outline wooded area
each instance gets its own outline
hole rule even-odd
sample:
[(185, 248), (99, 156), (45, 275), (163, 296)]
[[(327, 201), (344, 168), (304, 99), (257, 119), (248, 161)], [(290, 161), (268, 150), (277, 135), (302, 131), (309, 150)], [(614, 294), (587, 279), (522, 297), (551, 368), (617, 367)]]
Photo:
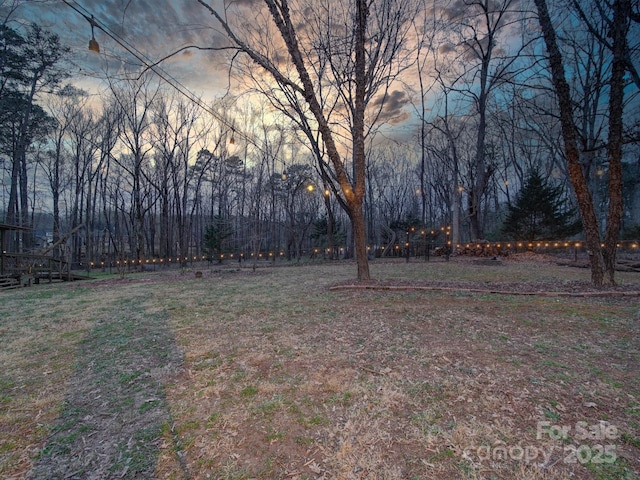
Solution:
[[(74, 87), (72, 54), (57, 35), (34, 24), (24, 27), (14, 20), (8, 1), (1, 6), (4, 16), (0, 34), (0, 217), (4, 223), (27, 228), (5, 238), (4, 251), (37, 253), (72, 230), (77, 232), (51, 252), (77, 266), (108, 261), (234, 255), (343, 258), (358, 257), (358, 278), (368, 279), (367, 257), (426, 242), (443, 245), (478, 240), (506, 240), (503, 225), (510, 207), (533, 170), (559, 194), (563, 211), (580, 210), (586, 234), (579, 234), (602, 259), (594, 284), (614, 280), (610, 268), (620, 236), (637, 240), (640, 233), (639, 73), (639, 2), (474, 0), (440, 2), (383, 0), (350, 2), (339, 8), (307, 1), (279, 2), (265, 0), (255, 26), (241, 22), (247, 8), (237, 3), (222, 16), (202, 1), (203, 11), (227, 33), (225, 48), (238, 52), (229, 71), (239, 87), (253, 95), (228, 96), (204, 107), (148, 68), (131, 75), (108, 75), (99, 95)], [(546, 58), (552, 29), (564, 74), (550, 68)], [(558, 94), (558, 79), (564, 75), (566, 89)], [(305, 11), (307, 27), (295, 29)], [(548, 16), (544, 41), (539, 27)]]

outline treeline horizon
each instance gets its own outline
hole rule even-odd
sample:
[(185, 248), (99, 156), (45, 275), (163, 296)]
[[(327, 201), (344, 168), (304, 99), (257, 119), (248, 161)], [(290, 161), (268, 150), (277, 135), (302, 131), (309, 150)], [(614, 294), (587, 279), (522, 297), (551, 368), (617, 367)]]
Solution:
[[(322, 150), (322, 142), (310, 144), (299, 126), (268, 102), (229, 96), (203, 108), (148, 71), (136, 76), (105, 78), (100, 95), (75, 88), (69, 64), (71, 53), (58, 36), (34, 24), (17, 30), (5, 23), (0, 31), (3, 47), (0, 53), (0, 167), (2, 182), (0, 209), (4, 223), (41, 231), (43, 223), (51, 226), (51, 244), (38, 246), (33, 235), (22, 232), (5, 236), (4, 251), (38, 252), (54, 244), (53, 256), (71, 255), (72, 261), (98, 261), (106, 255), (126, 252), (132, 259), (177, 257), (234, 251), (283, 251), (288, 258), (297, 258), (305, 251), (343, 246), (348, 257), (353, 239), (350, 217)], [(505, 49), (487, 60), (497, 63), (489, 86), (481, 91), (475, 80), (483, 59), (478, 57), (476, 66), (452, 62), (446, 67), (457, 70), (457, 84), (440, 72), (427, 90), (418, 91), (408, 80), (415, 80), (417, 61), (411, 65), (404, 89), (387, 92), (399, 102), (396, 110), (381, 109), (376, 112), (384, 121), (372, 124), (367, 139), (366, 185), (363, 204), (367, 245), (405, 244), (409, 232), (437, 232), (450, 225), (452, 244), (478, 240), (505, 240), (503, 224), (529, 173), (535, 170), (555, 189), (568, 212), (577, 206), (563, 154), (563, 139), (548, 74), (538, 68), (533, 39), (525, 39), (518, 54), (511, 53), (504, 25), (495, 24), (492, 38)], [(609, 174), (606, 153), (606, 80), (593, 86), (579, 85), (583, 74), (604, 79), (611, 65), (611, 56), (594, 43), (565, 60), (577, 71), (574, 101), (582, 151), (581, 162), (602, 232), (606, 225)], [(640, 223), (640, 156), (637, 143), (631, 139), (624, 147), (622, 236), (634, 235)], [(638, 95), (630, 95), (625, 123), (630, 132), (638, 119)], [(463, 29), (438, 27), (435, 31), (450, 40), (464, 36)], [(346, 141), (339, 145), (348, 172), (352, 171), (351, 145)], [(573, 32), (575, 39), (594, 37), (587, 29)], [(483, 95), (483, 112), (477, 112), (478, 93)], [(372, 101), (372, 116), (380, 105)], [(601, 62), (583, 64), (589, 57)]]

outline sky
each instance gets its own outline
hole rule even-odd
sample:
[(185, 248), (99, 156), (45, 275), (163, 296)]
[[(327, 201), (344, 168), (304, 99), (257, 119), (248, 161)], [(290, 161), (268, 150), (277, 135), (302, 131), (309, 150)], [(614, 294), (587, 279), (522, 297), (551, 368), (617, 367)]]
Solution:
[[(127, 72), (140, 72), (142, 63), (127, 51), (126, 47), (140, 55), (151, 64), (178, 50), (190, 45), (208, 46), (213, 44), (216, 33), (213, 29), (215, 21), (206, 9), (195, 0), (90, 0), (46, 1), (30, 0), (21, 2), (10, 18), (15, 22), (36, 22), (43, 28), (59, 35), (63, 43), (70, 47), (73, 62), (72, 73), (75, 85), (91, 90), (100, 88), (101, 82), (107, 75), (116, 77)], [(191, 92), (208, 100), (224, 95), (229, 83), (226, 67), (210, 52), (188, 49), (160, 63), (161, 70)], [(100, 53), (90, 52), (88, 47), (92, 32), (91, 24), (85, 17), (93, 16), (99, 28), (94, 28), (94, 36), (100, 47)], [(12, 1), (5, 0), (0, 3), (5, 9)], [(119, 45), (111, 36), (119, 40)]]
[[(43, 28), (59, 35), (63, 43), (71, 48), (73, 84), (94, 94), (106, 90), (108, 85), (103, 80), (107, 77), (116, 78), (135, 71), (134, 78), (142, 70), (141, 62), (126, 50), (133, 50), (152, 64), (179, 50), (189, 46), (209, 47), (226, 43), (225, 37), (217, 28), (217, 22), (207, 9), (194, 0), (0, 0), (0, 6), (6, 8), (17, 1), (19, 5), (10, 18), (15, 22), (36, 22)], [(235, 86), (229, 76), (228, 61), (222, 57), (225, 53), (188, 48), (162, 62), (159, 67), (163, 75), (176, 81), (180, 88), (208, 103), (222, 97)], [(385, 115), (391, 124), (387, 127), (395, 131), (394, 136), (411, 134), (411, 126), (401, 133), (397, 126), (409, 117), (408, 96), (399, 90), (390, 92), (385, 104)], [(100, 54), (88, 50), (92, 32), (90, 21), (91, 15), (99, 27), (93, 28), (95, 39), (100, 46)], [(249, 5), (253, 0), (237, 0), (245, 6)]]

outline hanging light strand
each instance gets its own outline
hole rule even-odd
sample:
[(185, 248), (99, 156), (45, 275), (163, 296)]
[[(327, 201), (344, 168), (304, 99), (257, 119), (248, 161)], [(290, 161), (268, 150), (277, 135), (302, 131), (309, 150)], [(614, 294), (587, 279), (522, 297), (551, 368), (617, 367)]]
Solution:
[(244, 132), (237, 130), (233, 124), (212, 109), (186, 87), (159, 66), (159, 62), (153, 62), (143, 53), (125, 39), (102, 24), (89, 12), (76, 1), (63, 0), (64, 3), (75, 11), (88, 21), (92, 29), (92, 37), (89, 43), (89, 50), (100, 53), (99, 45), (94, 36), (94, 28), (97, 28), (114, 41), (121, 47), (138, 60), (146, 70), (151, 70), (160, 78), (170, 86), (213, 117), (222, 124), (233, 131), (230, 143), (234, 144), (236, 140), (236, 135), (244, 139), (247, 143), (251, 144), (262, 151), (263, 149), (259, 146), (257, 141), (251, 138)]

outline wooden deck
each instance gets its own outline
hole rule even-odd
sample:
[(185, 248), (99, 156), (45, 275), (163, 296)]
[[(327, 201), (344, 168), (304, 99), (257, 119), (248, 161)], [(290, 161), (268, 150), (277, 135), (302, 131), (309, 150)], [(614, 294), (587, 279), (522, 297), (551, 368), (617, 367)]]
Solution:
[(90, 279), (91, 277), (72, 272), (69, 267), (68, 262), (48, 256), (23, 254), (3, 253), (0, 256), (0, 290), (5, 290), (31, 286), (46, 282), (51, 283), (55, 281), (73, 281), (86, 279)]
[(14, 275), (10, 275), (0, 275), (0, 290), (5, 290), (22, 287), (22, 285), (19, 277)]

